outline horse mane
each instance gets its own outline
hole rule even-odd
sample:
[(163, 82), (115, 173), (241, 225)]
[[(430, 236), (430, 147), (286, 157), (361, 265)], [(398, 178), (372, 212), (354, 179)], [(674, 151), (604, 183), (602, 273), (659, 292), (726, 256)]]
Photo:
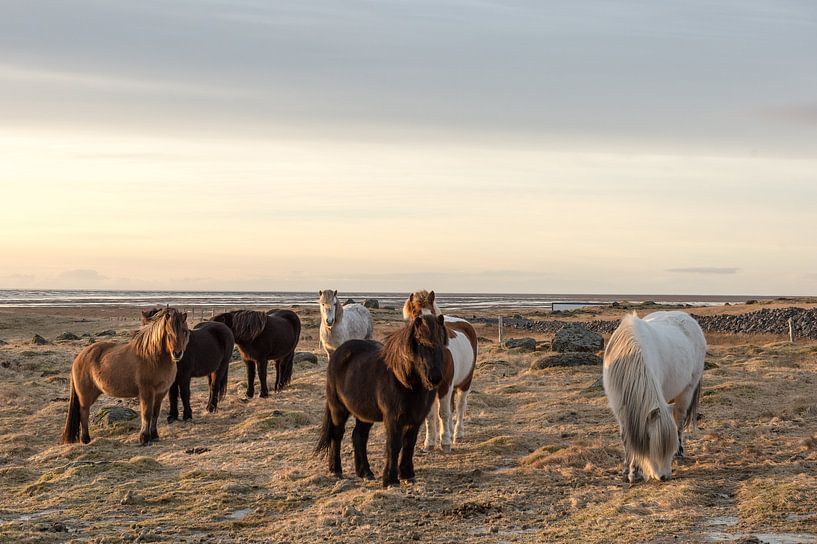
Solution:
[(247, 342), (251, 342), (257, 338), (265, 328), (267, 321), (267, 315), (263, 312), (251, 310), (239, 310), (232, 313), (232, 331), (236, 341)]
[(403, 316), (405, 320), (412, 319), (423, 314), (423, 310), (427, 310), (430, 314), (435, 316), (440, 314), (440, 310), (436, 303), (436, 296), (434, 291), (420, 290), (411, 293), (409, 297), (405, 302), (403, 308)]
[(153, 361), (160, 358), (165, 353), (165, 344), (164, 339), (169, 336), (175, 338), (186, 320), (186, 315), (173, 308), (160, 309), (152, 314), (149, 321), (136, 332), (130, 342), (139, 357)]
[(395, 376), (400, 383), (408, 389), (412, 388), (409, 379), (413, 369), (412, 358), (412, 354), (413, 323), (409, 323), (388, 336), (385, 340), (381, 349), (381, 355), (387, 367)]
[[(664, 402), (659, 392), (653, 375), (646, 365), (641, 347), (634, 328), (639, 316), (634, 313), (626, 315), (611, 337), (605, 352), (605, 364), (607, 372), (607, 389), (615, 394), (618, 400), (618, 406), (613, 405), (614, 399), (610, 397), (611, 407), (618, 416), (622, 429), (622, 439), (626, 445), (626, 449), (639, 458), (650, 457), (651, 452), (660, 457), (666, 456), (675, 445), (666, 438), (674, 436), (673, 423), (667, 411), (661, 408)], [(662, 431), (656, 436), (649, 437), (647, 430), (652, 412), (658, 408), (659, 425)]]

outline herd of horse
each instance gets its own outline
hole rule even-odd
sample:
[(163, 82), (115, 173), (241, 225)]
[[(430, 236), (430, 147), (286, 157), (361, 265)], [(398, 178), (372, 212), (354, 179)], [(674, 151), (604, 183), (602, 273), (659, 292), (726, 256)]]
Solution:
[[(355, 472), (359, 478), (375, 479), (367, 458), (367, 442), (373, 423), (382, 421), (386, 436), (386, 456), (382, 482), (384, 487), (415, 480), (413, 456), (421, 425), (425, 425), (425, 448), (447, 450), (464, 438), (464, 418), (478, 354), (477, 332), (466, 320), (442, 315), (433, 290), (410, 293), (403, 306), (404, 325), (380, 342), (373, 340), (373, 321), (370, 311), (361, 304), (340, 304), (336, 290), (320, 290), (320, 342), (327, 355), (325, 409), (315, 454), (327, 457), (329, 471), (341, 478), (341, 443), (349, 416), (356, 418), (352, 434)], [(142, 311), (142, 326), (127, 343), (97, 342), (81, 350), (72, 363), (68, 412), (61, 443), (90, 442), (89, 409), (102, 393), (114, 397), (139, 399), (141, 411), (140, 443), (146, 444), (159, 439), (157, 424), (163, 398), (169, 393), (168, 423), (178, 419), (178, 400), (181, 396), (184, 420), (191, 419), (190, 382), (193, 377), (208, 377), (210, 390), (207, 411), (215, 412), (227, 389), (229, 363), (236, 346), (247, 368), (247, 398), (253, 398), (257, 373), (261, 397), (268, 397), (267, 373), (269, 360), (275, 361), (275, 392), (284, 389), (292, 380), (293, 362), (301, 331), (299, 315), (289, 310), (240, 310), (221, 313), (188, 329), (186, 314), (170, 307)], [(687, 313), (661, 311), (640, 319), (635, 313), (625, 316), (605, 347), (602, 383), (611, 409), (618, 422), (624, 450), (625, 481), (670, 479), (673, 457), (684, 457), (683, 430), (695, 425), (707, 342), (700, 327)]]

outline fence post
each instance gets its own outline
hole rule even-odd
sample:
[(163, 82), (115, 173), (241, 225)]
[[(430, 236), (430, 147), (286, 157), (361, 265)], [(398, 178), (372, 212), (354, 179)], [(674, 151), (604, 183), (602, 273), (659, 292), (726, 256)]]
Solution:
[(502, 344), (503, 340), (503, 317), (500, 315), (498, 319), (498, 341), (500, 345)]
[(789, 339), (791, 344), (795, 343), (794, 333), (793, 322), (792, 318), (788, 318), (788, 325)]

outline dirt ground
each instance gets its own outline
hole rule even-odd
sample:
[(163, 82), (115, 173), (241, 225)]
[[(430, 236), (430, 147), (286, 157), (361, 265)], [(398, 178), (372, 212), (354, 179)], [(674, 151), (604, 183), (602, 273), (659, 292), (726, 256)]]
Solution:
[[(229, 393), (216, 414), (206, 414), (206, 379), (193, 380), (193, 422), (166, 424), (160, 419), (161, 442), (144, 448), (137, 443), (136, 421), (107, 426), (92, 423), (90, 445), (57, 445), (67, 408), (70, 361), (88, 340), (53, 342), (61, 332), (93, 334), (112, 328), (123, 342), (137, 326), (138, 309), (0, 309), (0, 392), (0, 542), (451, 542), (817, 542), (817, 342), (790, 344), (780, 337), (710, 335), (699, 430), (687, 440), (688, 461), (675, 467), (671, 482), (630, 485), (621, 482), (621, 448), (614, 418), (608, 409), (596, 367), (530, 370), (531, 363), (547, 354), (550, 337), (535, 334), (540, 349), (530, 354), (499, 347), (495, 329), (479, 327), (480, 353), (466, 421), (466, 441), (450, 452), (417, 452), (417, 483), (390, 489), (354, 478), (349, 425), (344, 446), (345, 480), (329, 477), (324, 462), (312, 457), (323, 408), (325, 359), (318, 349), (317, 317), (313, 309), (297, 308), (305, 324), (299, 350), (318, 353), (319, 363), (296, 365), (292, 387), (267, 399), (243, 399), (245, 369), (239, 360), (231, 364)], [(382, 472), (383, 432), (376, 424), (368, 447), (374, 473)], [(398, 311), (376, 311), (376, 337), (381, 338), (400, 323)], [(93, 407), (92, 416), (105, 407), (122, 403), (138, 410), (136, 402), (102, 397)], [(35, 332), (53, 343), (41, 346), (30, 343)], [(756, 310), (754, 306), (723, 308), (730, 312)]]

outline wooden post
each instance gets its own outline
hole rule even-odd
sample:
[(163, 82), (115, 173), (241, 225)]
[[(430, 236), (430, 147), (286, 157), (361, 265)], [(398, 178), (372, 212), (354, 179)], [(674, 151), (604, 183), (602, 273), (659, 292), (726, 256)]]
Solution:
[(790, 343), (794, 344), (795, 342), (794, 334), (793, 321), (790, 317), (788, 320), (788, 327), (789, 337)]
[(498, 319), (498, 341), (500, 345), (502, 344), (503, 340), (503, 317), (500, 315)]

